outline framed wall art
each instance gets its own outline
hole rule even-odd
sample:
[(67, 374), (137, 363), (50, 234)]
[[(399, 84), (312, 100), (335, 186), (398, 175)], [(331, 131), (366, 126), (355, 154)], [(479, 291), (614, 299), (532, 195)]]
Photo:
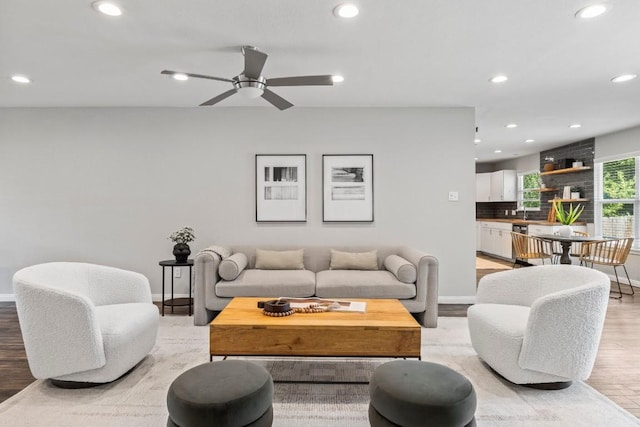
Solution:
[(307, 211), (306, 194), (306, 155), (286, 155), (257, 154), (255, 158), (256, 188), (256, 222), (306, 222)]
[(350, 155), (323, 155), (323, 222), (374, 222), (373, 201), (373, 154)]

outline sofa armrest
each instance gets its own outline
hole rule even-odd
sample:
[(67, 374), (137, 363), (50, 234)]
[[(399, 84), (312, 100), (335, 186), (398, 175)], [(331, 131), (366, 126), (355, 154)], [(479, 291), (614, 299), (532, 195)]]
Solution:
[(104, 352), (103, 340), (93, 304), (87, 297), (59, 289), (18, 282), (14, 283), (17, 311), (30, 369), (34, 377), (39, 379), (52, 378), (77, 372), (100, 368), (106, 364), (106, 356)]
[(207, 325), (211, 320), (211, 316), (206, 307), (207, 293), (211, 292), (215, 293), (215, 285), (220, 279), (218, 272), (218, 268), (221, 261), (220, 255), (212, 251), (200, 251), (196, 256), (194, 260), (194, 267), (195, 271), (194, 278), (194, 325), (199, 326)]
[(438, 268), (439, 266), (437, 258), (425, 252), (413, 248), (405, 247), (400, 247), (398, 255), (415, 265), (417, 270), (416, 289), (416, 300), (424, 303), (425, 310), (423, 324), (427, 327), (436, 327), (438, 315)]

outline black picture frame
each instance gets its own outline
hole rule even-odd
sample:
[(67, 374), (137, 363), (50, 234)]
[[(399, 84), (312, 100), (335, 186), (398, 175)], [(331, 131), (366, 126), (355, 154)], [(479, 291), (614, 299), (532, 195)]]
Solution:
[(374, 162), (373, 154), (324, 154), (322, 163), (323, 177), (323, 222), (329, 223), (334, 222), (360, 222), (369, 223), (374, 222)]
[(307, 179), (306, 154), (255, 154), (255, 182), (256, 222), (260, 223), (287, 222), (307, 222), (307, 191), (306, 187)]

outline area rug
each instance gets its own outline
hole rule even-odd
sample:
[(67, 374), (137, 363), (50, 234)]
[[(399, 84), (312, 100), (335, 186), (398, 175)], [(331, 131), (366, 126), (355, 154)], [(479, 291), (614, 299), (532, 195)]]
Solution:
[[(129, 375), (111, 384), (83, 390), (66, 390), (55, 388), (46, 381), (37, 381), (0, 405), (0, 426), (118, 426), (165, 426), (167, 421), (166, 393), (171, 381), (186, 369), (208, 361), (208, 327), (193, 327), (191, 317), (167, 316), (162, 318), (157, 344), (150, 355)], [(465, 318), (439, 318), (438, 329), (422, 329), (422, 358), (426, 360), (444, 364), (468, 377), (474, 385), (478, 399), (476, 418), (479, 426), (513, 427), (546, 426), (640, 426), (640, 421), (585, 383), (576, 383), (568, 389), (555, 391), (542, 391), (512, 385), (498, 378), (480, 361), (470, 345)], [(274, 427), (368, 426), (367, 410), (369, 401), (367, 384), (306, 384), (276, 383), (274, 395)], [(266, 366), (277, 380), (315, 380), (366, 381), (374, 368), (386, 360), (370, 359), (272, 359), (250, 359)]]

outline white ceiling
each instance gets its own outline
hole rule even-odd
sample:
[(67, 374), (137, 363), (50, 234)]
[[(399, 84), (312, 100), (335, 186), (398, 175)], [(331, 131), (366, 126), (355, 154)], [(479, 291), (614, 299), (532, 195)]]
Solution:
[[(101, 15), (91, 7), (92, 0), (0, 0), (0, 107), (192, 107), (231, 88), (230, 83), (200, 79), (178, 82), (160, 73), (163, 68), (230, 78), (243, 71), (242, 45), (253, 45), (269, 55), (263, 74), (268, 78), (300, 75), (343, 74), (345, 81), (332, 87), (277, 87), (272, 90), (299, 107), (475, 107), (479, 142), (476, 147), (478, 162), (508, 159), (640, 124), (640, 79), (615, 85), (609, 79), (622, 73), (640, 73), (640, 0), (609, 0), (610, 12), (590, 20), (575, 19), (574, 13), (594, 0), (359, 0), (360, 15), (351, 20), (338, 19), (331, 13), (339, 0), (115, 0), (125, 11), (118, 19)], [(262, 99), (247, 100), (236, 94), (210, 109), (232, 106), (272, 106)], [(26, 74), (34, 81), (28, 85), (15, 84), (9, 77), (14, 74)], [(502, 85), (488, 83), (489, 78), (501, 72), (510, 78)], [(581, 129), (568, 129), (569, 123), (582, 123)], [(505, 129), (506, 123), (518, 123), (517, 129)], [(535, 143), (523, 143), (530, 137)]]

